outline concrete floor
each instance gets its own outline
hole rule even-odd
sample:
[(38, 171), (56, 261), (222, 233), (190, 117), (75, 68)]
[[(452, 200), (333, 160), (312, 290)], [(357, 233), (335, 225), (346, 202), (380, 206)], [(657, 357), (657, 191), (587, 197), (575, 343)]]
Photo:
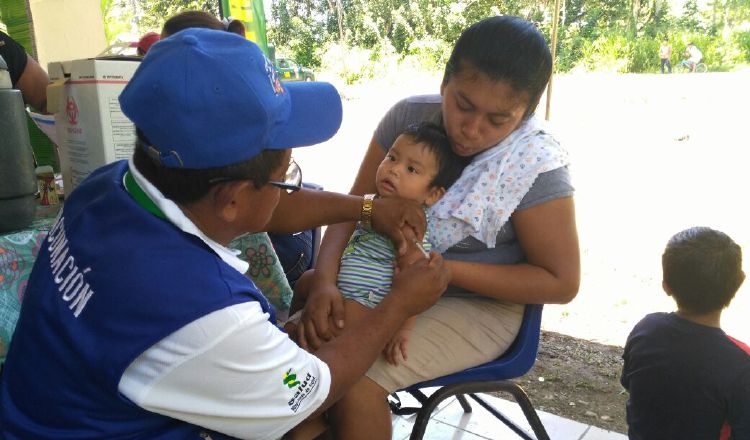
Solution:
[[(473, 411), (465, 414), (456, 398), (450, 398), (443, 402), (433, 414), (423, 439), (434, 440), (483, 440), (520, 439), (520, 437), (473, 400), (469, 399)], [(627, 440), (627, 435), (604, 430), (600, 428), (560, 417), (543, 411), (538, 411), (539, 416), (551, 440)], [(524, 429), (533, 437), (533, 433), (520, 408), (515, 402), (502, 399), (482, 393), (482, 397), (510, 419)], [(410, 416), (393, 416), (393, 440), (408, 440), (416, 415)], [(405, 406), (415, 405), (415, 401), (407, 394), (401, 392), (400, 396)]]

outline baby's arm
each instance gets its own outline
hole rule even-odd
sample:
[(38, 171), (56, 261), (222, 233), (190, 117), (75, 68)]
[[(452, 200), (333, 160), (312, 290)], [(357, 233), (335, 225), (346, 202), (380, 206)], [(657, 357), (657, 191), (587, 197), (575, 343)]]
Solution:
[[(394, 335), (384, 349), (383, 354), (387, 361), (394, 366), (399, 366), (399, 359), (406, 361), (408, 358), (407, 348), (411, 333), (416, 321), (416, 316), (412, 316), (406, 320), (399, 330)], [(396, 270), (404, 269), (420, 259), (429, 258), (429, 254), (424, 249), (420, 243), (416, 242), (412, 242), (408, 244), (406, 253), (398, 258)]]
[(429, 258), (429, 253), (425, 251), (421, 244), (417, 242), (410, 242), (407, 246), (407, 250), (405, 254), (397, 258), (397, 269), (403, 269), (420, 260)]
[(406, 320), (398, 331), (393, 336), (384, 349), (383, 354), (387, 361), (394, 366), (398, 366), (400, 359), (404, 361), (408, 360), (408, 355), (407, 348), (411, 333), (414, 327), (416, 319), (416, 316), (412, 316)]

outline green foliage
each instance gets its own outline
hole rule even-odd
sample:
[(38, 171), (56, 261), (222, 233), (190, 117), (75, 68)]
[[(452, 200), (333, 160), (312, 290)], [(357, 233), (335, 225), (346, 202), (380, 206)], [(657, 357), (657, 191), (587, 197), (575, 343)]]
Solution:
[(292, 58), (302, 65), (316, 67), (320, 65), (320, 59), (315, 52), (315, 48), (321, 46), (322, 42), (319, 38), (321, 32), (320, 25), (312, 25), (299, 17), (294, 17), (291, 21), (292, 26), (291, 30), (292, 34), (288, 39), (288, 46), (291, 51)]
[(643, 37), (631, 42), (630, 47), (630, 58), (627, 71), (636, 73), (651, 72), (655, 72), (660, 69), (659, 49), (663, 38)]
[(687, 0), (683, 7), (683, 14), (678, 20), (678, 24), (681, 28), (696, 32), (705, 31), (705, 27), (701, 19), (698, 7), (697, 0)]
[[(554, 2), (546, 0), (364, 0), (264, 0), (270, 2), (271, 16), (267, 22), (269, 39), (281, 54), (287, 55), (304, 65), (337, 72), (346, 83), (354, 83), (385, 75), (395, 66), (435, 71), (442, 70), (453, 43), (467, 26), (488, 16), (505, 14), (516, 15), (535, 22), (550, 42)], [(656, 72), (659, 68), (658, 48), (665, 35), (673, 45), (673, 63), (678, 63), (688, 41), (693, 40), (703, 52), (711, 70), (726, 69), (736, 63), (750, 61), (750, 33), (747, 28), (750, 17), (750, 0), (682, 0), (680, 16), (674, 16), (670, 10), (671, 0), (562, 0), (557, 49), (556, 72), (564, 72), (577, 69), (618, 72)], [(166, 18), (184, 9), (202, 9), (218, 15), (218, 2), (214, 0), (99, 0), (106, 18), (114, 8), (135, 5), (134, 16), (120, 15), (120, 22), (108, 21), (106, 27), (108, 39), (130, 27), (134, 17), (139, 31), (158, 30)]]
[(24, 1), (12, 0), (0, 0), (0, 15), (6, 27), (8, 34), (17, 42), (24, 47), (27, 53), (34, 55), (34, 49), (33, 45), (31, 20), (27, 12), (26, 4)]
[(445, 41), (428, 37), (420, 40), (416, 40), (411, 43), (408, 55), (405, 59), (410, 58), (410, 61), (415, 63), (420, 66), (429, 71), (438, 71), (444, 68), (450, 55), (452, 46)]
[(219, 17), (219, 2), (215, 0), (99, 0), (102, 14), (104, 20), (105, 36), (108, 43), (112, 43), (117, 39), (118, 35), (132, 33), (139, 36), (149, 31), (160, 31), (164, 23), (169, 17), (186, 10), (203, 10)]
[[(680, 17), (671, 16), (669, 5), (673, 3), (662, 0), (628, 0), (627, 5), (631, 8), (623, 7), (623, 1), (566, 0), (558, 36), (556, 71), (563, 72), (575, 69), (623, 72), (655, 72), (659, 70), (658, 48), (662, 40), (667, 36), (673, 48), (673, 65), (683, 59), (682, 53), (690, 40), (694, 41), (704, 54), (704, 60), (712, 71), (727, 70), (736, 63), (743, 62), (748, 51), (740, 31), (730, 32), (741, 23), (747, 23), (750, 18), (750, 3), (746, 0), (713, 0), (707, 4), (693, 0), (686, 0)], [(543, 23), (539, 28), (549, 36), (551, 24)], [(633, 16), (637, 19), (635, 29), (631, 27)]]
[(623, 35), (610, 35), (602, 36), (591, 42), (586, 42), (582, 47), (582, 51), (583, 57), (579, 62), (586, 70), (622, 73), (627, 72), (630, 61), (630, 44), (628, 39)]
[(745, 62), (750, 62), (750, 30), (745, 31), (737, 32), (733, 35), (733, 41), (737, 47), (739, 53), (739, 57)]
[(129, 32), (131, 28), (131, 24), (134, 18), (134, 11), (129, 9), (123, 9), (120, 2), (116, 0), (100, 0), (100, 6), (104, 23), (105, 38), (108, 44), (114, 43), (120, 34)]
[(325, 48), (321, 57), (321, 68), (326, 71), (335, 72), (348, 85), (366, 81), (370, 79), (384, 75), (388, 67), (397, 63), (397, 57), (392, 49), (390, 51), (381, 47), (381, 51), (354, 46), (353, 47), (335, 42), (330, 42)]
[(144, 33), (143, 30), (160, 30), (166, 20), (170, 17), (182, 11), (189, 10), (203, 10), (215, 16), (219, 17), (219, 2), (216, 0), (117, 0), (123, 3), (133, 1), (137, 4), (136, 11), (136, 20), (139, 33)]
[(390, 38), (391, 42), (398, 53), (404, 53), (408, 50), (411, 43), (414, 39), (414, 31), (411, 24), (405, 16), (407, 15), (404, 10), (404, 6), (403, 6), (393, 12), (392, 17), (392, 24), (393, 22)]

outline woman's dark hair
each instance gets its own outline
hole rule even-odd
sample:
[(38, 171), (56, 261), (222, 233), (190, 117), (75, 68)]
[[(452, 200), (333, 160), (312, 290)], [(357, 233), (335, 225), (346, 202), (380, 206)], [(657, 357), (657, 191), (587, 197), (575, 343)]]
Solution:
[(139, 130), (133, 159), (137, 170), (156, 187), (166, 197), (177, 203), (191, 203), (202, 199), (216, 183), (212, 183), (212, 180), (223, 178), (227, 180), (252, 180), (255, 188), (259, 189), (269, 182), (271, 174), (281, 166), (285, 150), (264, 150), (259, 154), (247, 161), (223, 167), (200, 169), (170, 168), (165, 167), (153, 160), (147, 151), (149, 143)]
[(163, 25), (161, 35), (163, 39), (185, 29), (192, 28), (205, 28), (217, 30), (226, 30), (224, 23), (212, 15), (204, 11), (192, 10), (181, 12), (169, 18)]
[(424, 145), (428, 150), (434, 154), (437, 160), (438, 170), (434, 178), (430, 183), (430, 187), (440, 187), (447, 189), (459, 178), (465, 166), (471, 161), (471, 157), (463, 157), (454, 153), (450, 142), (443, 128), (433, 123), (425, 122), (409, 125), (402, 134), (411, 136), (415, 142)]
[(447, 84), (454, 75), (458, 74), (469, 65), (474, 67), (494, 81), (505, 81), (517, 91), (529, 93), (529, 103), (523, 118), (528, 118), (535, 110), (552, 73), (552, 58), (546, 41), (534, 24), (515, 16), (495, 16), (479, 21), (463, 31), (455, 44), (444, 71), (443, 85)]
[(662, 257), (663, 280), (670, 288), (679, 308), (694, 313), (704, 314), (723, 309), (731, 302), (745, 277), (742, 267), (742, 250), (727, 234), (705, 227), (693, 227), (678, 233), (669, 240)]

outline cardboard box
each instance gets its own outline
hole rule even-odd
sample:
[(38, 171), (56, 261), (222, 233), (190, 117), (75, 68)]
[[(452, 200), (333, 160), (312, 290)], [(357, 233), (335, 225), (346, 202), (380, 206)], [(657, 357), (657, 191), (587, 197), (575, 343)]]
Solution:
[(52, 83), (48, 90), (48, 101), (56, 107), (48, 107), (55, 115), (61, 170), (63, 177), (65, 194), (68, 194), (94, 170), (106, 164), (122, 159), (128, 159), (132, 154), (135, 142), (135, 131), (133, 123), (123, 114), (120, 108), (118, 98), (125, 86), (132, 77), (139, 64), (139, 59), (111, 59), (101, 58), (48, 63), (48, 72)]

